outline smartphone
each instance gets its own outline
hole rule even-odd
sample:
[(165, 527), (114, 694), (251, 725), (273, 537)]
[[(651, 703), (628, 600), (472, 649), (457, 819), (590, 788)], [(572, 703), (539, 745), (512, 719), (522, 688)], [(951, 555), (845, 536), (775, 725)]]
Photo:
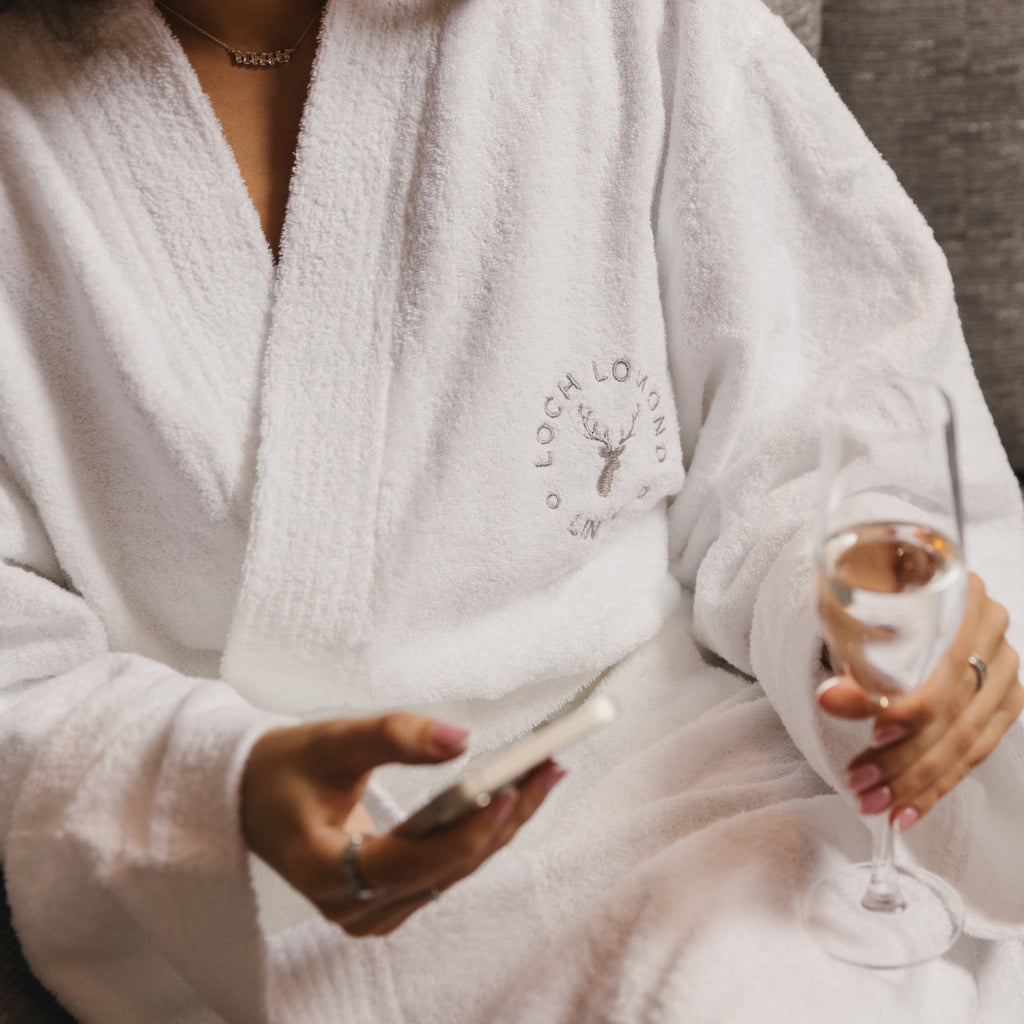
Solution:
[(397, 831), (406, 836), (419, 836), (455, 822), (468, 813), (488, 805), (495, 796), (505, 789), (513, 786), (535, 767), (576, 741), (613, 721), (618, 715), (618, 706), (607, 695), (597, 695), (582, 705), (545, 724), (530, 734), (511, 743), (481, 763), (473, 766), (462, 779), (436, 796), (397, 827)]

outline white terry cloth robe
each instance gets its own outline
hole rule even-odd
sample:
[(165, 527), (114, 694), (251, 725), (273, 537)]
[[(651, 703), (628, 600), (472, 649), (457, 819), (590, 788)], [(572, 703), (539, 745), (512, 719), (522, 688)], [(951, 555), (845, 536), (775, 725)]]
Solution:
[[(869, 972), (830, 961), (800, 930), (799, 900), (817, 875), (866, 854), (867, 834), (836, 791), (843, 759), (865, 743), (816, 714), (811, 693), (822, 675), (811, 588), (817, 416), (825, 388), (865, 367), (926, 373), (950, 389), (959, 418), (970, 561), (1017, 620), (1024, 620), (1024, 518), (1015, 485), (971, 371), (942, 257), (919, 216), (801, 47), (755, 0), (330, 0), (299, 142), (280, 262), (275, 266), (229, 148), (182, 52), (150, 3), (114, 0), (81, 11), (75, 39), (53, 37), (34, 13), (0, 15), (0, 850), (15, 923), (34, 971), (85, 1022), (676, 1021), (1000, 1022), (1020, 1018), (1024, 988), (1023, 739), (1016, 725), (993, 756), (908, 835), (904, 855), (943, 873), (968, 900), (968, 934), (946, 957), (909, 971)], [(623, 705), (621, 721), (563, 756), (571, 772), (513, 844), (386, 939), (356, 940), (283, 900), (247, 857), (237, 826), (237, 789), (246, 754), (262, 731), (301, 717), (415, 707), (474, 728), (474, 751), (490, 749), (564, 706), (610, 664), (604, 687)], [(451, 768), (382, 771), (375, 806), (383, 826), (451, 776)]]

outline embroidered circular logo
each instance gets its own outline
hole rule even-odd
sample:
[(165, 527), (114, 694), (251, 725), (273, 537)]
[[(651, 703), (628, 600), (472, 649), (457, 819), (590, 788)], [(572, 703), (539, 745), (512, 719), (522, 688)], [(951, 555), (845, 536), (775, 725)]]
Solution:
[(615, 518), (625, 507), (649, 493), (654, 468), (665, 461), (668, 452), (666, 415), (661, 411), (662, 395), (654, 383), (625, 357), (606, 364), (593, 361), (587, 372), (573, 370), (557, 381), (543, 403), (543, 416), (537, 428), (534, 466), (544, 477), (546, 506), (562, 518), (570, 535), (585, 540), (595, 540), (603, 524)]

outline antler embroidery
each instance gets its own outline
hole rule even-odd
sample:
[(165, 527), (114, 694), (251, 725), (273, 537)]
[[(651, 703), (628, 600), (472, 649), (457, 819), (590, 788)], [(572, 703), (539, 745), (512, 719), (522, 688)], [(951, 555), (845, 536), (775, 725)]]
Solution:
[(597, 492), (603, 497), (607, 497), (610, 493), (613, 475), (620, 466), (620, 458), (629, 439), (633, 437), (635, 426), (640, 409), (638, 404), (634, 412), (627, 432), (620, 431), (620, 436), (617, 444), (613, 446), (610, 440), (608, 427), (604, 428), (603, 432), (599, 432), (599, 425), (591, 409), (586, 411), (581, 403), (578, 410), (585, 437), (600, 444), (599, 455), (605, 461), (597, 482)]

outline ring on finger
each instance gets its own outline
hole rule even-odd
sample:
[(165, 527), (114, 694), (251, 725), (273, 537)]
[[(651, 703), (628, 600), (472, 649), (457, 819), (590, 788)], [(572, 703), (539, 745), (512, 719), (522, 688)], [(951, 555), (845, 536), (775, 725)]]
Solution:
[(365, 838), (362, 834), (357, 832), (352, 835), (344, 852), (341, 866), (343, 879), (354, 897), (360, 901), (370, 900), (378, 896), (379, 890), (370, 885), (363, 874), (358, 861), (359, 853), (365, 842)]
[(988, 667), (984, 660), (976, 653), (972, 653), (967, 659), (968, 663), (974, 671), (976, 676), (976, 692), (980, 691), (986, 679), (988, 672)]

